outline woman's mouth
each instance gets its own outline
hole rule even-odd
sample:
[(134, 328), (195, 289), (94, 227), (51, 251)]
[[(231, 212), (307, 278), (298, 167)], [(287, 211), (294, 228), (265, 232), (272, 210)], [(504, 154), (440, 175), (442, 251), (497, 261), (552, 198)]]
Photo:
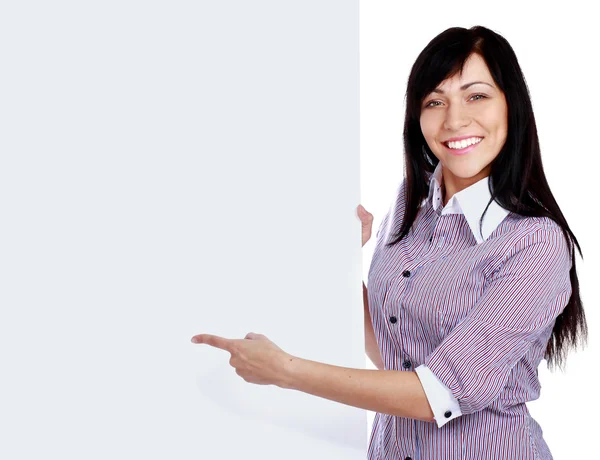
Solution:
[[(484, 139), (480, 137), (474, 137), (462, 141), (454, 142), (447, 143), (447, 142), (442, 143), (448, 152), (454, 155), (462, 155), (467, 153), (477, 147), (481, 142)], [(464, 147), (461, 146), (466, 144), (464, 143), (468, 144)]]

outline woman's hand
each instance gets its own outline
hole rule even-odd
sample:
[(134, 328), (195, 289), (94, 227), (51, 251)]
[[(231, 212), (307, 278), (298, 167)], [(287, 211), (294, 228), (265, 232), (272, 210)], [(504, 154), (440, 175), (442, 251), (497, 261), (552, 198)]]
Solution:
[(228, 363), (236, 369), (236, 373), (247, 382), (263, 385), (273, 384), (277, 386), (283, 387), (286, 367), (286, 363), (293, 357), (285, 352), (262, 334), (248, 333), (244, 339), (230, 339), (208, 334), (202, 334), (192, 337), (191, 342), (196, 343), (204, 343), (227, 351), (232, 355)]
[(367, 212), (365, 208), (361, 204), (357, 208), (357, 213), (362, 223), (362, 244), (363, 248), (366, 243), (367, 243), (371, 236), (373, 219), (375, 219), (371, 213)]

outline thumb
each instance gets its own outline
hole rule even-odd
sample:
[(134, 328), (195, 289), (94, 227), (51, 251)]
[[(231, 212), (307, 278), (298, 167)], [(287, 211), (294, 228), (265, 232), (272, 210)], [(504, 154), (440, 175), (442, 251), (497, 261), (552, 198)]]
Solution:
[(362, 223), (363, 227), (370, 227), (372, 224), (374, 216), (366, 210), (363, 206), (359, 204), (357, 208), (358, 217), (359, 217)]

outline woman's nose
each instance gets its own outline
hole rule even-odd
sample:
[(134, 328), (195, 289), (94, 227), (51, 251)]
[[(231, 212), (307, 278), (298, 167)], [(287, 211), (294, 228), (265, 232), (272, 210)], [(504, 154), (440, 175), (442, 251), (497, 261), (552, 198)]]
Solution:
[(444, 122), (445, 128), (450, 131), (456, 131), (461, 129), (461, 128), (470, 124), (470, 118), (468, 113), (466, 109), (457, 105), (452, 105), (446, 112), (446, 118)]

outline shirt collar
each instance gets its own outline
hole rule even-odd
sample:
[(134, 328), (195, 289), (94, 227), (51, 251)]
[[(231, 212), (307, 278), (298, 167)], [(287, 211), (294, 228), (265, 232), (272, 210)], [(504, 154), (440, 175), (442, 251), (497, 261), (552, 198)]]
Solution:
[(479, 221), (488, 202), (491, 197), (488, 186), (489, 180), (489, 176), (486, 177), (464, 189), (454, 194), (445, 207), (440, 211), (443, 205), (443, 197), (441, 187), (442, 179), (442, 165), (439, 161), (436, 167), (430, 178), (429, 196), (422, 203), (423, 206), (429, 200), (432, 204), (433, 208), (439, 215), (450, 214), (464, 214), (465, 217), (478, 244), (484, 242), (493, 232), (510, 212), (500, 206), (496, 201), (492, 201), (484, 217), (482, 225), (482, 236), (479, 231)]

